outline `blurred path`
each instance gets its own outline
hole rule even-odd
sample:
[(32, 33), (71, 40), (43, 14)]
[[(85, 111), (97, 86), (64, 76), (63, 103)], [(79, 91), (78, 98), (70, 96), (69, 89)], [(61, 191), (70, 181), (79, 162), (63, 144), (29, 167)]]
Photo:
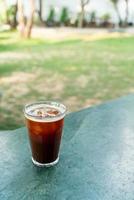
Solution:
[(113, 29), (95, 28), (82, 28), (84, 29), (76, 28), (64, 28), (66, 27), (60, 28), (51, 28), (41, 27), (43, 28), (38, 27), (34, 27), (32, 31), (32, 37), (39, 38), (49, 39), (56, 40), (61, 40), (74, 38), (77, 39), (87, 39), (91, 40), (99, 38), (108, 37), (116, 37), (122, 35), (129, 35), (134, 34), (134, 28), (118, 29)]

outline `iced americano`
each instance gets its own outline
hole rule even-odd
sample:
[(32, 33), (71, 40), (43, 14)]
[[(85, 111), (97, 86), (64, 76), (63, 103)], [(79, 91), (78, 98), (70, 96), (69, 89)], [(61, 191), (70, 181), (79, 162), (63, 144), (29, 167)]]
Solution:
[(62, 104), (56, 102), (52, 102), (49, 101), (45, 102), (39, 102), (31, 104), (26, 105), (25, 107), (24, 114), (25, 112), (26, 123), (28, 130), (29, 137), (32, 154), (32, 160), (35, 165), (42, 166), (49, 166), (53, 165), (57, 163), (59, 159), (59, 151), (62, 133), (63, 126), (64, 122), (64, 117), (66, 113), (66, 107)]

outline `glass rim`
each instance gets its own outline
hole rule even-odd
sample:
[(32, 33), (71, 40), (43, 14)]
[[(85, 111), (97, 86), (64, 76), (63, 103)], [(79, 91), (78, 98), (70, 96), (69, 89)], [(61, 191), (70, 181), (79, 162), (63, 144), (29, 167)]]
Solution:
[[(24, 105), (24, 107), (23, 111), (26, 118), (30, 117), (31, 118), (39, 120), (55, 119), (58, 118), (58, 119), (61, 118), (62, 120), (62, 116), (64, 117), (67, 111), (67, 107), (63, 104), (57, 101), (53, 101), (49, 100), (50, 101), (45, 100), (47, 101), (43, 100), (45, 101), (37, 101), (30, 103)], [(31, 106), (37, 105), (40, 104), (38, 105), (43, 104), (45, 104), (49, 106), (50, 105), (54, 106), (58, 108), (62, 107), (64, 110), (65, 111), (61, 112), (55, 116), (46, 116), (48, 117), (44, 116), (37, 116), (30, 114), (26, 111), (27, 108)]]

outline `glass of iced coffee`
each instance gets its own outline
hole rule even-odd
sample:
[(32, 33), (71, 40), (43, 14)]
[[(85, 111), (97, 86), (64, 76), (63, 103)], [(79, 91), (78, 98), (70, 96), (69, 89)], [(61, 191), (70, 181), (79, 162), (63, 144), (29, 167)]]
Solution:
[(45, 101), (43, 102), (36, 102), (31, 104), (27, 104), (24, 109), (25, 119), (26, 117), (26, 123), (28, 130), (29, 137), (32, 155), (32, 160), (35, 165), (43, 167), (44, 166), (52, 166), (56, 164), (58, 162), (59, 158), (59, 151), (62, 133), (64, 121), (64, 119), (66, 112), (66, 108), (63, 104), (51, 101)]

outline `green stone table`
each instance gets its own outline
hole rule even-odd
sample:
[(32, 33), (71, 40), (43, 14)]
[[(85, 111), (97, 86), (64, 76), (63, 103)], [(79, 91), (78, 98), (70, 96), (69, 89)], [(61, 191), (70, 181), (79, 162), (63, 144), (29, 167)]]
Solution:
[(64, 133), (61, 148), (60, 161), (54, 168), (38, 168), (33, 165), (30, 158), (30, 150), (26, 130), (26, 128), (22, 128), (12, 131), (0, 131), (0, 200), (80, 200), (134, 200), (134, 94), (111, 102), (77, 112), (67, 115), (65, 122)]

